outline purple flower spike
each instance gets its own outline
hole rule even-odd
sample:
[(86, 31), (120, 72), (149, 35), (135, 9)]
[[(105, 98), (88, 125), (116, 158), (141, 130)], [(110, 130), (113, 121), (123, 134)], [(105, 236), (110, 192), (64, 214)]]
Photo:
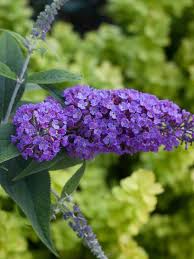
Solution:
[(66, 133), (66, 117), (63, 110), (62, 106), (53, 99), (48, 97), (44, 102), (37, 104), (30, 104), (21, 106), (17, 111), (14, 117), (13, 122), (16, 127), (16, 134), (12, 138), (12, 142), (16, 144), (24, 159), (32, 158), (40, 162), (52, 160), (61, 149), (61, 141)]
[(141, 151), (146, 152), (150, 151), (157, 152), (160, 146), (164, 146), (165, 150), (169, 151), (183, 142), (187, 143), (192, 143), (194, 134), (194, 116), (184, 110), (182, 110), (175, 104), (167, 100), (160, 100), (153, 95), (142, 93), (132, 89), (112, 90), (99, 90), (91, 88), (88, 86), (75, 86), (64, 91), (64, 100), (65, 106), (64, 113), (67, 117), (67, 134), (64, 139), (64, 146), (70, 156), (86, 159), (91, 159), (96, 155), (100, 153), (108, 153), (113, 152), (120, 155), (125, 154), (133, 154)]
[(14, 118), (13, 122), (16, 127), (16, 135), (12, 136), (12, 142), (16, 144), (25, 159), (30, 158), (40, 161), (45, 161), (52, 160), (60, 150), (62, 146), (70, 156), (88, 160), (93, 158), (100, 153), (109, 153), (113, 152), (119, 155), (126, 154), (134, 154), (138, 152), (157, 152), (160, 146), (162, 146), (169, 151), (176, 147), (181, 143), (185, 143), (187, 149), (188, 144), (192, 144), (194, 137), (194, 116), (188, 112), (180, 109), (177, 105), (167, 100), (160, 100), (153, 95), (142, 93), (132, 89), (112, 90), (99, 90), (91, 88), (88, 86), (75, 86), (64, 91), (64, 108), (58, 102), (51, 98), (46, 99), (44, 102), (37, 104), (24, 105), (18, 109)]

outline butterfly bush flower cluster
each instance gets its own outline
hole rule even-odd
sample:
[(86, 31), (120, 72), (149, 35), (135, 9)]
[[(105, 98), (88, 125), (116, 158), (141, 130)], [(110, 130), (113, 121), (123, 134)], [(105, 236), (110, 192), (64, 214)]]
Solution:
[(165, 150), (169, 151), (183, 142), (187, 144), (192, 143), (194, 135), (194, 116), (188, 112), (179, 108), (176, 104), (167, 100), (160, 100), (155, 96), (137, 91), (132, 89), (110, 90), (100, 90), (94, 89), (88, 86), (77, 86), (66, 89), (63, 94), (64, 100), (64, 108), (51, 98), (42, 103), (34, 105), (23, 105), (17, 112), (14, 118), (14, 124), (16, 127), (16, 136), (13, 137), (13, 142), (16, 143), (24, 158), (31, 157), (39, 161), (50, 160), (59, 152), (60, 148), (64, 148), (70, 156), (87, 160), (94, 158), (97, 154), (114, 152), (119, 155), (126, 154), (133, 154), (141, 151), (146, 152), (150, 151), (157, 152), (160, 146), (164, 146)]
[(188, 143), (193, 141), (193, 135), (194, 117), (190, 113), (180, 109), (177, 105), (167, 100), (160, 100), (156, 97), (152, 95), (143, 93), (132, 89), (112, 90), (99, 90), (93, 89), (88, 86), (78, 86), (64, 90), (65, 112), (67, 119), (67, 134), (64, 138), (62, 143), (71, 156), (87, 159), (91, 159), (96, 155), (100, 153), (108, 153), (113, 152), (120, 155), (125, 154), (133, 154), (141, 151), (146, 152), (150, 151), (157, 152), (160, 146), (164, 146), (166, 150), (171, 150), (179, 145), (180, 141)]
[(22, 154), (25, 159), (32, 158), (40, 162), (45, 161), (52, 160), (61, 149), (61, 142), (63, 138), (66, 134), (66, 123), (67, 119), (64, 113), (62, 106), (52, 98), (48, 97), (44, 102), (36, 104), (29, 104), (21, 106), (17, 111), (13, 120), (13, 122), (16, 127), (16, 135), (12, 137), (12, 142), (16, 144), (17, 147)]

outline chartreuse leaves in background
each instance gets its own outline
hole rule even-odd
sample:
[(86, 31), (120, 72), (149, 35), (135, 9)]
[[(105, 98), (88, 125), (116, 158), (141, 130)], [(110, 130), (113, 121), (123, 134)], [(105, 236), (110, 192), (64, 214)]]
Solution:
[(64, 196), (69, 195), (73, 193), (77, 188), (83, 175), (84, 175), (86, 165), (85, 160), (82, 165), (76, 172), (66, 183), (62, 191), (61, 197), (66, 197)]
[(27, 83), (26, 86), (26, 88), (32, 90), (32, 89), (36, 90), (37, 89), (42, 88), (48, 92), (50, 96), (54, 97), (57, 100), (63, 104), (64, 102), (62, 95), (62, 90), (58, 87), (55, 85), (40, 85), (40, 86), (37, 84), (31, 83)]
[(6, 161), (16, 157), (20, 156), (20, 154), (16, 147), (11, 143), (11, 135), (13, 134), (14, 130), (14, 129), (13, 125), (9, 124), (3, 124), (5, 125), (0, 125), (0, 164)]
[[(12, 95), (15, 88), (15, 86), (16, 82), (11, 79), (5, 78), (5, 74), (9, 75), (8, 74), (13, 76), (13, 73), (17, 75), (20, 73), (22, 66), (24, 62), (24, 58), (21, 50), (17, 42), (9, 33), (5, 32), (0, 35), (0, 58), (1, 66), (0, 70), (4, 72), (4, 76), (0, 75), (0, 121), (2, 121), (5, 116)], [(20, 99), (23, 93), (24, 89), (24, 85), (22, 85), (16, 97), (14, 107)], [(6, 67), (2, 64), (2, 63), (6, 65)]]
[(10, 161), (4, 165), (7, 171), (0, 168), (0, 183), (4, 189), (23, 211), (30, 221), (35, 231), (45, 245), (56, 255), (57, 255), (56, 251), (53, 245), (50, 234), (50, 213), (51, 209), (50, 192), (50, 177), (48, 171), (39, 172), (39, 174), (32, 175), (22, 180), (15, 182), (12, 179), (18, 174), (26, 167), (29, 162), (22, 159), (23, 158), (18, 158)]
[(69, 72), (61, 69), (52, 69), (50, 70), (39, 72), (34, 73), (28, 76), (28, 82), (38, 84), (55, 84), (59, 83), (75, 81), (79, 81), (81, 78), (80, 76)]
[(31, 161), (28, 166), (21, 171), (14, 179), (14, 181), (17, 180), (27, 177), (30, 175), (38, 173), (44, 170), (56, 170), (68, 168), (78, 164), (81, 163), (81, 160), (71, 158), (66, 155), (65, 152), (60, 152), (53, 160), (40, 163), (35, 161)]

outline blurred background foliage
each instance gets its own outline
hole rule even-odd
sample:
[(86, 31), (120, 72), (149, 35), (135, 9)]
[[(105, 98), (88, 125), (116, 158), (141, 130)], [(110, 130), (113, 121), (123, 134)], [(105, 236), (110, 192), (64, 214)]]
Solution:
[[(45, 43), (40, 46), (41, 50), (33, 56), (30, 71), (37, 71), (55, 67), (65, 68), (83, 75), (82, 83), (86, 83), (98, 88), (134, 88), (154, 94), (161, 98), (168, 98), (176, 102), (182, 107), (194, 112), (194, 0), (171, 1), (167, 0), (109, 0), (105, 1), (95, 0), (73, 0), (66, 4)], [(139, 154), (132, 157), (126, 156), (118, 157), (114, 155), (99, 156), (88, 165), (86, 173), (78, 191), (74, 196), (92, 226), (109, 257), (113, 259), (194, 259), (194, 148), (185, 149), (181, 147), (170, 153), (162, 151), (156, 154)], [(1, 189), (0, 196), (0, 259), (38, 258), (49, 259), (54, 258), (39, 241), (25, 219), (5, 193)], [(19, 0), (0, 0), (0, 26), (24, 34), (28, 32), (34, 17), (47, 1), (39, 0), (35, 1)], [(87, 251), (60, 217), (52, 224), (54, 239), (57, 247), (63, 259), (92, 259), (91, 254)], [(76, 170), (73, 168), (64, 172), (51, 172), (54, 187), (59, 191), (67, 179)], [(42, 100), (47, 93), (37, 88), (27, 90), (24, 96), (24, 100), (35, 101)]]

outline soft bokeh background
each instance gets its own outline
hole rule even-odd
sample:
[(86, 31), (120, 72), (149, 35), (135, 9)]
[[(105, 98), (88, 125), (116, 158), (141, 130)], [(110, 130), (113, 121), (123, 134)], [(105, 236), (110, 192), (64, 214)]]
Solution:
[[(176, 102), (182, 107), (194, 112), (194, 0), (109, 0), (105, 1), (95, 0), (71, 0), (64, 7), (44, 45), (47, 51), (35, 54), (31, 63), (30, 71), (37, 71), (55, 67), (65, 68), (83, 75), (83, 82), (98, 88), (133, 88), (154, 94), (161, 98), (168, 98)], [(194, 148), (185, 151), (183, 146), (170, 153), (162, 151), (156, 154), (139, 154), (133, 157), (127, 156), (120, 157), (113, 155), (100, 156), (93, 161), (89, 163), (85, 176), (78, 191), (74, 196), (88, 219), (110, 259), (194, 259)], [(26, 220), (16, 206), (4, 192), (0, 189), (0, 259), (50, 259), (54, 258), (37, 238)], [(32, 20), (48, 0), (0, 0), (0, 27), (14, 30), (25, 35), (31, 28)], [(94, 259), (82, 245), (63, 220), (59, 218), (52, 225), (54, 240), (62, 259)], [(76, 170), (73, 168), (67, 171), (51, 172), (54, 187), (59, 191), (67, 179)], [(24, 100), (35, 101), (42, 100), (47, 93), (39, 89), (28, 89), (24, 96)]]

